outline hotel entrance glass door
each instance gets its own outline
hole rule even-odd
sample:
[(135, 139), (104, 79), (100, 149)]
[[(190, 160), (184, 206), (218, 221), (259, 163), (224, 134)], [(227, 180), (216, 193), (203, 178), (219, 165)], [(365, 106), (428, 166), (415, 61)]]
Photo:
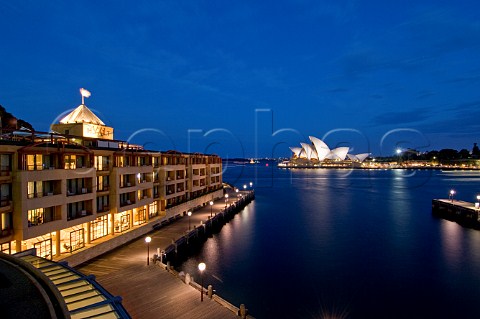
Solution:
[(52, 260), (52, 240), (50, 239), (46, 239), (46, 240), (35, 243), (34, 244), (34, 248), (36, 248), (36, 252), (37, 256)]

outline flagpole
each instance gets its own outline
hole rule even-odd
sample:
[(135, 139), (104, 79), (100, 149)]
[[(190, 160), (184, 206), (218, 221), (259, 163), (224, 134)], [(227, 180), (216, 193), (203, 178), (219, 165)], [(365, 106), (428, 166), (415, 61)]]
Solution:
[(90, 97), (91, 93), (87, 90), (83, 88), (80, 88), (80, 92), (82, 97), (82, 105), (85, 105), (84, 99), (86, 98), (84, 97)]

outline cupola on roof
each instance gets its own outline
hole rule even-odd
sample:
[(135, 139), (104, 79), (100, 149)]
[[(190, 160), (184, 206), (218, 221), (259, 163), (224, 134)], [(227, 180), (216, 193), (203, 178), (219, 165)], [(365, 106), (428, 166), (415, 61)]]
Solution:
[(83, 123), (90, 123), (100, 125), (106, 125), (85, 105), (83, 104), (79, 105), (79, 106), (66, 116), (60, 120), (60, 123), (64, 124)]
[(103, 121), (92, 112), (85, 104), (85, 98), (90, 97), (91, 93), (87, 90), (81, 87), (80, 91), (82, 98), (82, 103), (67, 115), (62, 118), (59, 123), (50, 125), (51, 130), (60, 134), (65, 134), (70, 136), (74, 136), (100, 139), (113, 140), (113, 128), (105, 125)]

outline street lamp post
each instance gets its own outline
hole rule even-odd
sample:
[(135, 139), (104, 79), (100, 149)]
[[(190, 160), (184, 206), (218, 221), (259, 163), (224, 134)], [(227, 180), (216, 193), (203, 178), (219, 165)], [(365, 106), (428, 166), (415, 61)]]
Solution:
[(402, 159), (402, 150), (399, 148), (396, 149), (396, 153), (398, 156), (398, 164), (400, 164)]
[(191, 226), (190, 222), (190, 218), (192, 214), (191, 210), (190, 212), (189, 210), (187, 214), (189, 218), (189, 232), (191, 228), (190, 226)]
[(476, 199), (477, 197), (477, 202), (475, 203), (475, 207), (478, 211), (480, 208), (480, 195), (477, 195)]
[(250, 187), (251, 189), (253, 185), (253, 183), (252, 182), (249, 183)]
[(454, 200), (454, 196), (456, 192), (454, 191), (456, 190), (451, 189), (449, 193), (449, 197), (450, 197), (452, 204)]
[(147, 265), (149, 265), (149, 245), (151, 241), (151, 237), (147, 236), (145, 239), (145, 241), (147, 244)]
[(245, 183), (243, 186), (244, 190), (246, 190), (247, 186)]
[(227, 194), (225, 194), (225, 208), (227, 208), (227, 204), (229, 195)]
[(212, 211), (214, 202), (212, 201), (209, 202), (211, 208), (211, 212), (210, 217), (212, 217)]
[(198, 268), (200, 272), (201, 282), (200, 290), (201, 292), (201, 302), (203, 302), (203, 272), (206, 268), (206, 264), (202, 262), (198, 264)]

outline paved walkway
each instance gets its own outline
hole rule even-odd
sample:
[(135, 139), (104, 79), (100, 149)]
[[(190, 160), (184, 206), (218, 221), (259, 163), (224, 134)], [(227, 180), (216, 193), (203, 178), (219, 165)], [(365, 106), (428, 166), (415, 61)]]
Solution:
[[(87, 275), (92, 273), (101, 285), (111, 293), (123, 297), (122, 303), (132, 317), (145, 319), (154, 318), (210, 318), (214, 319), (239, 318), (236, 314), (217, 302), (204, 296), (202, 303), (200, 299), (200, 291), (192, 287), (151, 261), (147, 267), (147, 245), (143, 237), (75, 268)], [(148, 234), (152, 239), (150, 245), (150, 258), (157, 252), (157, 247), (164, 250), (174, 241), (184, 235), (189, 229), (207, 220), (211, 213), (211, 208), (213, 214), (224, 209), (225, 205), (225, 199), (216, 200), (212, 207), (208, 205), (199, 210), (193, 212), (191, 217), (186, 216), (176, 221)], [(230, 203), (236, 197), (236, 193), (230, 192), (229, 198)]]

